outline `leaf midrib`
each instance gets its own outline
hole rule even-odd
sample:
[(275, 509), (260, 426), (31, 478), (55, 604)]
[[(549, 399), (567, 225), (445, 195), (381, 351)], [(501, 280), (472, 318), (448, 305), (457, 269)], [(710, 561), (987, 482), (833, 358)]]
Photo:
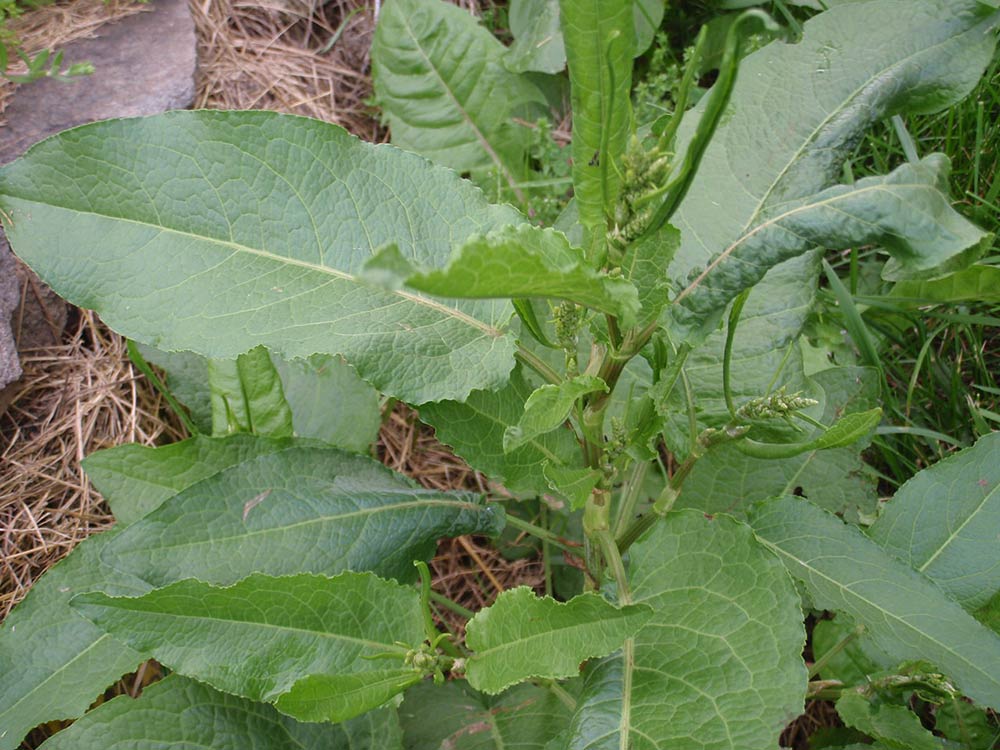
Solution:
[(1000, 485), (995, 485), (976, 507), (958, 527), (952, 532), (945, 539), (930, 558), (917, 568), (918, 572), (923, 573), (944, 551), (949, 546), (958, 538), (958, 536), (971, 521), (975, 517), (981, 512), (988, 502), (1000, 489)]
[(237, 253), (246, 253), (281, 265), (294, 266), (371, 289), (372, 291), (397, 296), (409, 302), (457, 320), (490, 336), (496, 338), (504, 335), (499, 329), (485, 323), (455, 308), (427, 297), (402, 290), (392, 290), (380, 287), (370, 287), (359, 280), (357, 276), (335, 268), (269, 252), (236, 242), (198, 234), (146, 221), (112, 215), (96, 211), (70, 208), (40, 201), (7, 196), (27, 204), (37, 204), (54, 210), (71, 212), (75, 214), (92, 216), (108, 221), (125, 223), (179, 236), (202, 243), (214, 244), (231, 250)]

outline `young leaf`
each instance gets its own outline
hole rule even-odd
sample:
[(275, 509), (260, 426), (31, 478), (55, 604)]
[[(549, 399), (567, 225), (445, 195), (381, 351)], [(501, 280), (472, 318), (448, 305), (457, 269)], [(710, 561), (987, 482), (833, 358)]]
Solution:
[(853, 527), (799, 498), (782, 497), (751, 508), (751, 523), (759, 539), (777, 554), (797, 579), (801, 580), (818, 608), (843, 611), (864, 626), (876, 645), (897, 662), (916, 659), (928, 660), (944, 671), (967, 695), (986, 705), (1000, 704), (1000, 638), (979, 624), (931, 582), (897, 560)]
[(572, 153), (574, 190), (581, 224), (590, 235), (584, 246), (589, 251), (588, 258), (594, 259), (594, 253), (602, 254), (607, 217), (613, 210), (620, 188), (617, 164), (626, 147), (631, 127), (631, 108), (630, 93), (634, 44), (633, 11), (631, 0), (560, 0), (561, 21), (569, 63), (573, 117)]
[(210, 359), (207, 366), (212, 410), (212, 435), (224, 435), (240, 432), (275, 438), (292, 437), (294, 430), (291, 408), (285, 398), (281, 380), (266, 348), (259, 346), (233, 360)]
[(524, 414), (526, 403), (533, 389), (525, 380), (520, 368), (516, 367), (507, 386), (497, 391), (479, 391), (472, 393), (465, 403), (449, 401), (425, 404), (420, 409), (421, 419), (435, 428), (438, 439), (450, 446), (473, 467), (501, 481), (511, 492), (549, 492), (549, 484), (543, 472), (544, 463), (583, 469), (579, 446), (570, 430), (555, 430), (537, 436), (509, 453), (504, 450), (504, 437), (506, 430), (517, 425)]
[(490, 607), (479, 611), (467, 626), (467, 645), (473, 652), (466, 665), (468, 682), (476, 689), (494, 695), (515, 684), (530, 678), (564, 678), (578, 675), (581, 661), (591, 658), (605, 656), (621, 646), (625, 639), (634, 635), (650, 618), (653, 610), (640, 604), (617, 608), (597, 593), (584, 593), (562, 604), (549, 597), (538, 598), (529, 587), (521, 586), (502, 593)]
[(753, 458), (774, 459), (789, 458), (808, 453), (849, 446), (870, 435), (880, 421), (882, 412), (880, 407), (866, 411), (846, 415), (811, 440), (795, 443), (763, 443), (749, 439), (737, 442), (733, 445), (741, 452)]
[[(402, 663), (407, 649), (399, 644), (419, 645), (424, 636), (418, 591), (367, 573), (344, 572), (332, 578), (318, 575), (275, 577), (254, 574), (225, 589), (194, 580), (185, 580), (137, 597), (110, 597), (101, 593), (80, 594), (71, 603), (76, 610), (133, 648), (149, 653), (172, 670), (228, 692), (254, 700), (273, 702), (292, 690), (298, 695), (300, 682), (314, 675), (350, 677), (379, 683), (392, 670), (399, 692), (421, 676), (418, 670)], [(325, 696), (339, 721), (380, 706), (389, 697), (385, 693), (354, 690), (339, 697), (335, 692)], [(318, 718), (310, 703), (292, 700), (280, 709), (299, 718)], [(306, 692), (314, 702), (322, 685), (310, 680)], [(400, 658), (394, 670), (384, 666), (393, 662), (374, 657), (393, 654)]]
[(415, 403), (444, 398), (464, 399), (472, 389), (501, 387), (513, 364), (513, 340), (502, 331), (511, 315), (510, 305), (479, 301), (442, 302), (408, 292), (376, 290), (356, 278), (363, 264), (377, 248), (394, 241), (405, 256), (420, 264), (444, 265), (452, 247), (470, 236), (524, 220), (512, 209), (487, 205), (481, 193), (450, 171), (393, 148), (362, 143), (334, 125), (272, 112), (174, 112), (147, 119), (96, 123), (52, 137), (0, 172), (0, 207), (8, 221), (8, 236), (19, 255), (64, 297), (82, 306), (97, 308), (105, 322), (131, 338), (168, 350), (188, 349), (212, 358), (232, 358), (261, 343), (286, 358), (339, 353), (367, 380), (386, 393)]
[(921, 725), (919, 718), (905, 706), (886, 703), (874, 704), (856, 691), (846, 691), (836, 702), (837, 711), (847, 726), (853, 727), (882, 742), (888, 748), (899, 750), (941, 750), (943, 744)]
[(301, 750), (305, 748), (323, 748), (327, 750), (352, 750), (359, 747), (402, 750), (402, 736), (395, 710), (381, 709), (339, 725), (301, 723), (267, 706), (214, 690), (208, 686), (174, 674), (144, 689), (138, 700), (123, 695), (103, 704), (42, 744), (45, 750), (109, 750), (142, 745), (150, 747), (196, 747), (265, 748), (269, 750)]
[(552, 690), (527, 684), (517, 685), (496, 698), (472, 690), (464, 681), (450, 681), (441, 687), (425, 682), (407, 691), (399, 711), (406, 747), (411, 750), (446, 748), (450, 750), (540, 750), (568, 724), (571, 712)]
[(571, 509), (578, 510), (584, 507), (592, 491), (603, 478), (603, 473), (599, 470), (588, 468), (571, 468), (546, 462), (542, 467), (544, 476), (548, 481), (551, 489), (569, 500)]
[(298, 572), (332, 573), (344, 570), (370, 570), (402, 580), (414, 579), (413, 559), (430, 559), (438, 538), (470, 533), (496, 534), (502, 529), (502, 510), (468, 493), (446, 493), (423, 489), (371, 459), (312, 444), (293, 444), (286, 450), (256, 457), (224, 470), (176, 495), (124, 530), (103, 551), (103, 560), (158, 586), (189, 576), (225, 585), (256, 571), (281, 576)]
[(641, 308), (639, 324), (645, 326), (656, 320), (663, 307), (669, 302), (670, 290), (665, 272), (680, 245), (681, 240), (679, 231), (669, 224), (665, 224), (650, 235), (646, 235), (628, 245), (622, 264), (622, 275), (634, 284), (637, 289)]
[(467, 11), (439, 0), (390, 0), (382, 7), (372, 47), (372, 69), (376, 98), (383, 111), (395, 145), (416, 152), (460, 172), (491, 166), (511, 184), (520, 179), (525, 170), (525, 153), (531, 138), (529, 129), (513, 122), (514, 115), (537, 108), (542, 114), (545, 101), (541, 92), (526, 79), (510, 71), (503, 64), (507, 49)]
[(621, 318), (625, 327), (634, 323), (639, 306), (637, 292), (629, 281), (596, 271), (587, 265), (580, 250), (571, 246), (563, 232), (529, 225), (503, 227), (485, 236), (473, 235), (456, 248), (447, 265), (439, 269), (416, 268), (401, 255), (397, 247), (390, 245), (381, 249), (364, 267), (363, 276), (391, 288), (399, 288), (404, 285), (421, 292), (444, 297), (467, 298), (544, 298), (569, 300)]
[(934, 270), (974, 258), (986, 248), (991, 236), (962, 217), (953, 208), (941, 188), (946, 182), (950, 165), (945, 155), (933, 154), (918, 163), (902, 165), (888, 175), (865, 178), (852, 185), (836, 186), (799, 200), (772, 204), (770, 210), (758, 216), (754, 226), (728, 245), (699, 272), (693, 274), (675, 300), (675, 318), (699, 337), (710, 331), (722, 310), (739, 292), (757, 283), (772, 266), (821, 245), (832, 249), (879, 243), (892, 254), (893, 270), (910, 278), (919, 277)]
[(524, 412), (517, 424), (506, 428), (503, 435), (503, 448), (505, 453), (509, 453), (524, 445), (535, 438), (556, 429), (565, 422), (578, 398), (589, 393), (609, 391), (607, 385), (599, 378), (589, 375), (580, 375), (558, 385), (546, 384), (532, 392), (525, 403)]
[(419, 671), (402, 666), (357, 674), (314, 674), (297, 681), (290, 690), (279, 697), (274, 704), (280, 711), (305, 721), (342, 722), (385, 704), (408, 688), (420, 682), (425, 676)]
[[(736, 750), (775, 748), (784, 725), (802, 711), (807, 674), (800, 655), (804, 637), (798, 595), (782, 564), (756, 542), (749, 528), (724, 515), (710, 519), (699, 513), (684, 511), (670, 514), (629, 550), (633, 600), (651, 606), (655, 615), (620, 652), (587, 668), (585, 684), (564, 750), (608, 750), (627, 747), (639, 750), (673, 747), (697, 747), (703, 750)], [(697, 739), (691, 737), (692, 727), (697, 727)]]
[[(975, 0), (866, 0), (843, 4), (808, 21), (800, 44), (771, 44), (745, 58), (728, 113), (708, 149), (690, 191), (672, 221), (682, 233), (682, 246), (670, 268), (671, 279), (685, 279), (692, 270), (696, 274), (727, 248), (754, 234), (768, 216), (777, 216), (782, 205), (816, 194), (839, 179), (842, 167), (858, 138), (871, 124), (897, 112), (935, 112), (961, 99), (972, 89), (992, 55), (997, 14)], [(679, 152), (693, 131), (695, 118), (688, 118), (681, 130)], [(765, 270), (755, 262), (753, 277)]]
[(1000, 589), (1000, 564), (997, 550), (1000, 537), (1000, 432), (983, 436), (973, 447), (954, 454), (920, 472), (902, 486), (869, 531), (870, 537), (887, 551), (930, 579), (967, 610), (972, 611), (984, 604)]

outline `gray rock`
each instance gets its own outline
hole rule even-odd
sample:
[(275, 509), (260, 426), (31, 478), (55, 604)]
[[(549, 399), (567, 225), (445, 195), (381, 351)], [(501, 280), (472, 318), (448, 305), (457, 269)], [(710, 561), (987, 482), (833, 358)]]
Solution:
[[(97, 68), (95, 74), (66, 82), (48, 79), (18, 87), (6, 111), (7, 125), (0, 128), (0, 165), (14, 160), (36, 142), (65, 129), (101, 119), (147, 115), (190, 106), (195, 95), (196, 43), (194, 24), (186, 0), (153, 0), (153, 11), (137, 14), (99, 29), (96, 38), (77, 41), (64, 46), (64, 64), (89, 61)], [(0, 233), (0, 390), (20, 376), (11, 324), (14, 310), (22, 324), (18, 344), (23, 349), (57, 342), (66, 318), (65, 306), (47, 287), (12, 257)], [(21, 288), (27, 292), (21, 309)], [(0, 413), (5, 400), (0, 391)]]

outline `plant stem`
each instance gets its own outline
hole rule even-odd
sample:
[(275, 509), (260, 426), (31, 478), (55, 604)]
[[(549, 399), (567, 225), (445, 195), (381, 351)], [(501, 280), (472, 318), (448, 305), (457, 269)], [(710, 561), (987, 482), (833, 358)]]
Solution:
[(506, 514), (506, 521), (509, 525), (534, 536), (571, 554), (578, 554), (580, 549), (575, 549), (554, 533), (546, 529), (519, 518), (510, 514)]
[(736, 411), (732, 396), (731, 385), (731, 363), (733, 346), (736, 330), (741, 314), (749, 293), (749, 289), (739, 294), (734, 301), (729, 315), (723, 360), (723, 389), (726, 406), (732, 419), (736, 419)]
[(421, 586), (420, 591), (420, 600), (424, 623), (425, 635), (429, 643), (433, 643), (439, 634), (436, 626), (434, 622), (430, 606), (431, 592), (432, 593), (430, 572), (426, 563), (422, 561), (415, 561), (414, 564), (419, 573)]
[(865, 629), (864, 625), (858, 625), (852, 630), (812, 665), (807, 673), (810, 680), (814, 677), (838, 654), (853, 641), (861, 635)]
[(618, 592), (619, 604), (626, 605), (633, 603), (627, 575), (621, 555), (610, 530), (602, 530), (597, 533), (596, 537), (599, 544), (605, 561), (610, 568), (615, 580)]
[(630, 473), (622, 489), (614, 527), (614, 533), (617, 538), (624, 532), (627, 523), (632, 520), (645, 477), (649, 467), (649, 463), (645, 461), (637, 461), (632, 465)]
[(441, 594), (431, 589), (429, 593), (429, 599), (435, 603), (440, 605), (458, 615), (467, 619), (474, 617), (475, 613)]
[(523, 346), (519, 344), (514, 357), (523, 364), (531, 368), (551, 384), (559, 385), (563, 382), (563, 378), (551, 367), (532, 352)]

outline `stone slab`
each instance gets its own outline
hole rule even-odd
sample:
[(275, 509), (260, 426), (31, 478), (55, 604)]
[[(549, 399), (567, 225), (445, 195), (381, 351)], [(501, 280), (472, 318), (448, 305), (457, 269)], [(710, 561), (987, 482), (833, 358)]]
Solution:
[[(14, 160), (37, 141), (68, 128), (103, 119), (156, 114), (171, 109), (189, 108), (195, 96), (196, 44), (194, 24), (186, 0), (152, 0), (153, 11), (140, 13), (100, 28), (94, 38), (79, 40), (63, 46), (64, 64), (87, 61), (94, 63), (96, 73), (67, 82), (45, 79), (17, 88), (6, 111), (7, 126), (0, 127), (0, 165)], [(21, 375), (14, 342), (23, 349), (59, 342), (59, 332), (53, 327), (65, 324), (66, 306), (11, 254), (0, 232), (0, 390)], [(19, 332), (12, 331), (12, 320), (19, 321)], [(0, 414), (5, 401), (0, 391)]]

